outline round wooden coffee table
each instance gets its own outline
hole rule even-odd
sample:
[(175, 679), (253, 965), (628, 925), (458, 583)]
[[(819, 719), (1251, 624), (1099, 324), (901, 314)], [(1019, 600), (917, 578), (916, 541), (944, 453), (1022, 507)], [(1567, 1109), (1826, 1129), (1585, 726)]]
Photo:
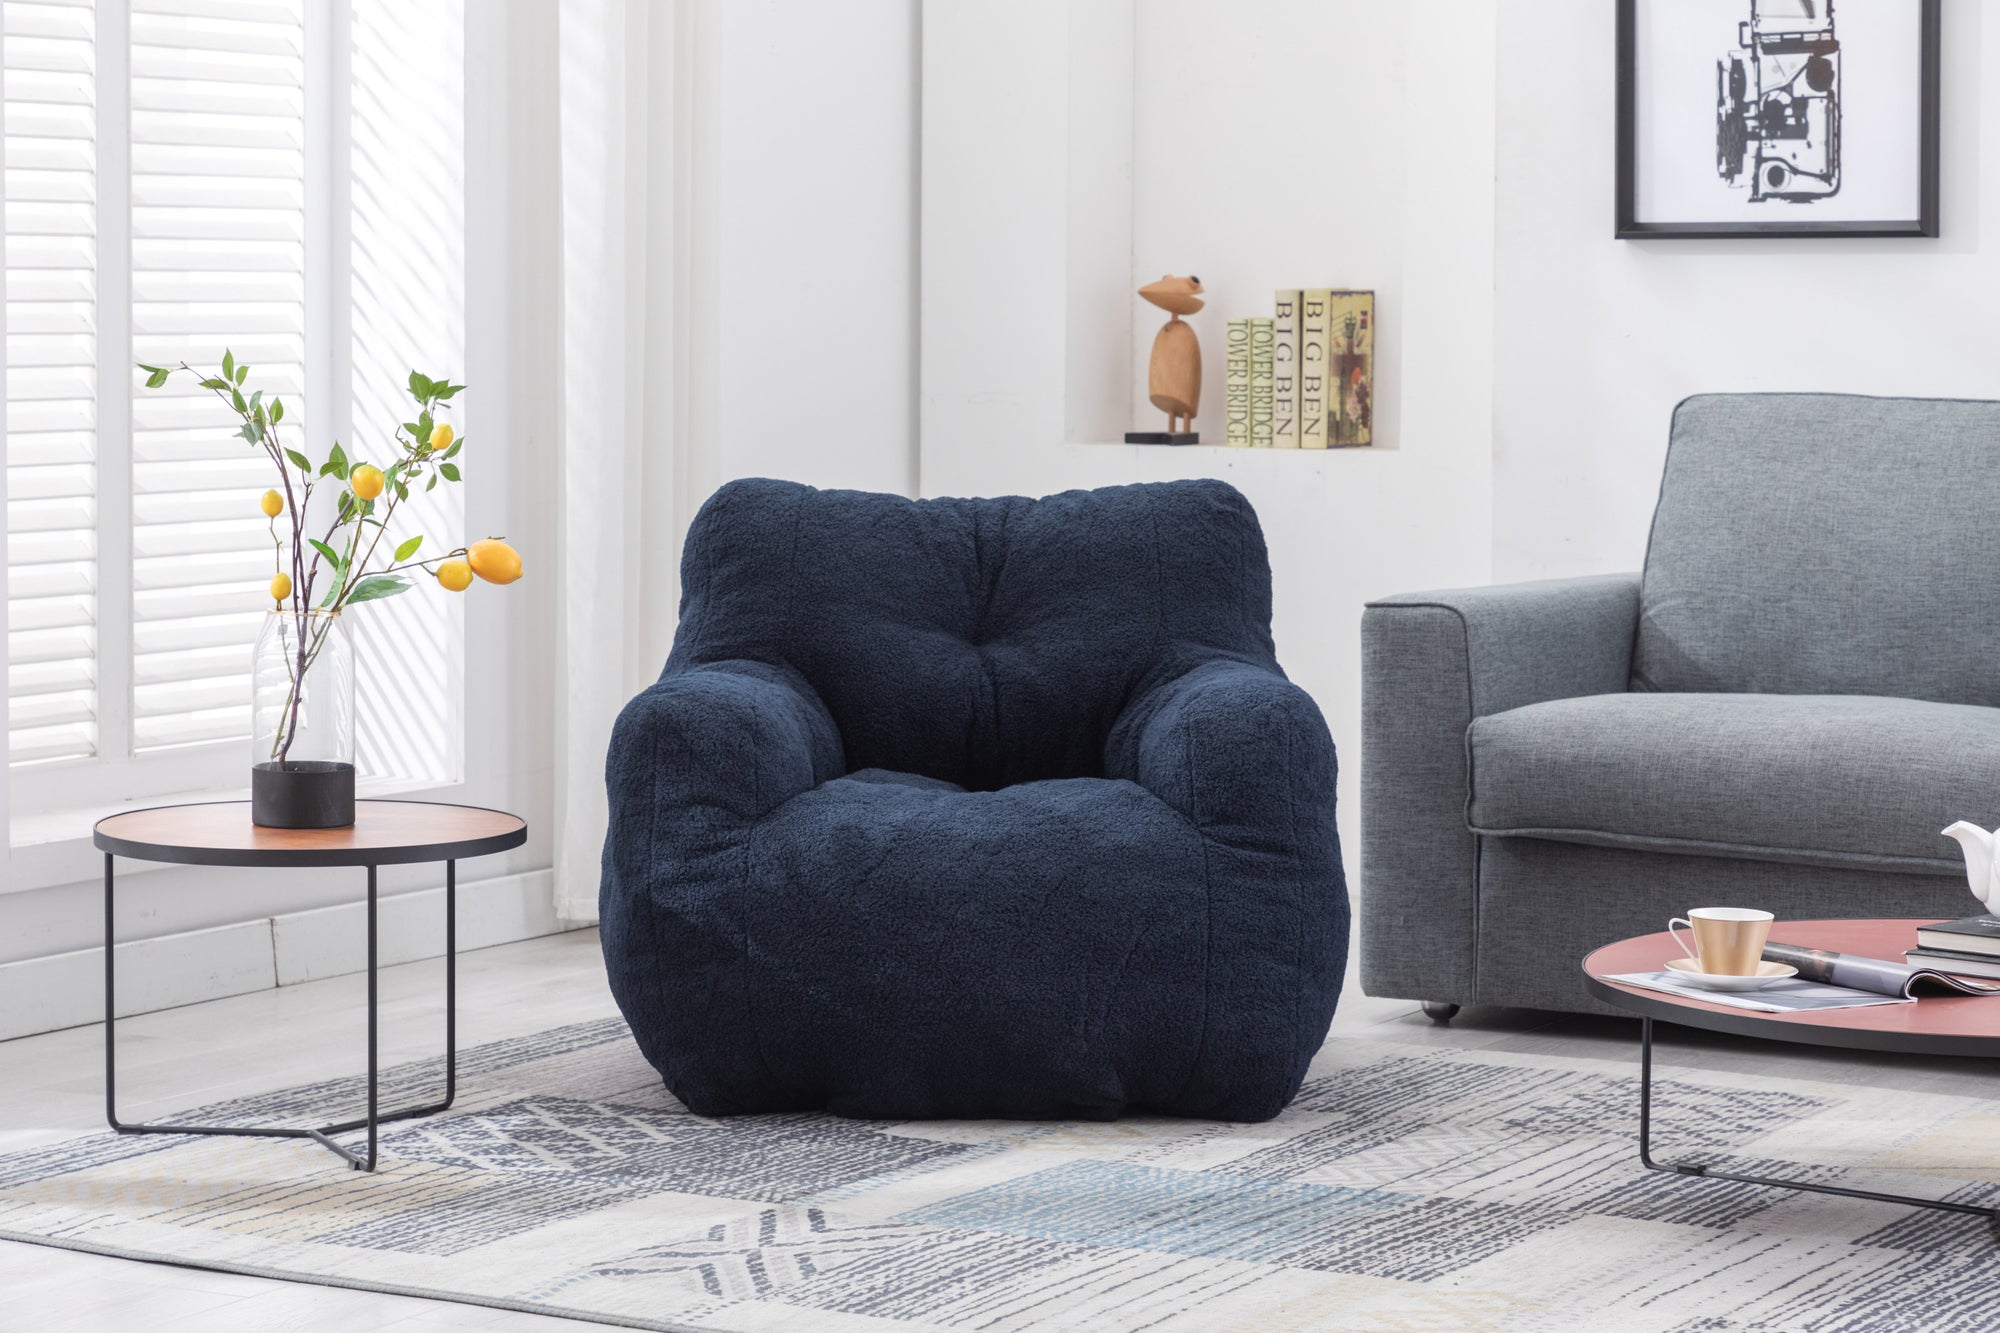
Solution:
[[(313, 1139), (362, 1171), (375, 1170), (380, 1124), (434, 1114), (449, 1108), (455, 1097), (455, 861), (512, 849), (526, 842), (526, 824), (517, 817), (496, 810), (440, 803), (365, 800), (356, 803), (356, 822), (348, 827), (298, 830), (254, 826), (248, 802), (222, 802), (156, 807), (110, 816), (96, 823), (92, 842), (104, 855), (104, 916), (106, 1117), (112, 1129), (125, 1134), (157, 1133)], [(315, 1128), (210, 1126), (183, 1124), (127, 1124), (118, 1118), (116, 1106), (114, 930), (115, 857), (170, 863), (261, 868), (365, 867), (367, 876), (367, 1116)], [(379, 1111), (377, 1044), (377, 867), (442, 860), (446, 867), (446, 1069), (442, 1101), (385, 1113)], [(331, 1136), (365, 1127), (367, 1131), (366, 1153), (349, 1150)]]
[[(2000, 1056), (2000, 997), (1927, 997), (1917, 1002), (1801, 1013), (1763, 1013), (1647, 990), (1609, 980), (1614, 975), (1661, 971), (1668, 959), (1686, 956), (1670, 934), (1663, 932), (1623, 940), (1591, 952), (1583, 961), (1586, 989), (1596, 998), (1641, 1016), (1640, 1161), (1649, 1170), (1833, 1194), (2000, 1218), (2000, 1209), (1785, 1179), (1733, 1174), (1691, 1161), (1656, 1163), (1651, 1153), (1649, 1108), (1654, 1020), (1762, 1039), (1861, 1050), (1956, 1056)], [(1898, 961), (1915, 944), (1917, 927), (1936, 924), (1932, 919), (1781, 920), (1772, 927), (1771, 941)]]

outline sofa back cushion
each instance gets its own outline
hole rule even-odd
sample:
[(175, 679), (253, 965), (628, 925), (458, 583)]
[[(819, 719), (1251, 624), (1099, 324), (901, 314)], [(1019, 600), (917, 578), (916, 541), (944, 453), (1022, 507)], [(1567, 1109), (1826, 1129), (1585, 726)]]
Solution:
[(2000, 707), (2000, 501), (2000, 403), (1824, 394), (1747, 394), (1694, 396), (1677, 407), (1643, 577), (1632, 686), (1639, 691), (1867, 694)]
[(1275, 666), (1270, 630), (1271, 586), (1266, 548), (1254, 512), (1239, 491), (1220, 481), (1184, 481), (1069, 492), (1038, 500), (1019, 497), (921, 500), (754, 478), (722, 486), (697, 515), (684, 546), (680, 626), (667, 670), (738, 658), (791, 667), (817, 692), (841, 733), (848, 769), (887, 768), (986, 790), (1037, 779), (1102, 775), (1105, 736), (1127, 701), (1154, 681), (1175, 678), (1199, 662), (1228, 657)]

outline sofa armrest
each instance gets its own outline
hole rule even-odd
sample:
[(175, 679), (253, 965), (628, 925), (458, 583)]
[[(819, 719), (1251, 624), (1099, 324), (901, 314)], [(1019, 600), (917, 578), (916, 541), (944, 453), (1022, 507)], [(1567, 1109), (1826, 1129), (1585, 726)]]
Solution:
[(1397, 596), (1368, 604), (1362, 622), (1362, 789), (1361, 978), (1370, 995), (1465, 1003), (1477, 999), (1477, 848), (1465, 816), (1468, 796), (1467, 730), (1474, 718), (1548, 700), (1627, 690), (1640, 602), (1636, 573)]

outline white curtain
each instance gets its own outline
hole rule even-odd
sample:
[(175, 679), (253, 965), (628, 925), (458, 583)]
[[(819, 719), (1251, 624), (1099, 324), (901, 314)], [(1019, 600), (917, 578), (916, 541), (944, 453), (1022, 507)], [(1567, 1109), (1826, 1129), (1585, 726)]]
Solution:
[(663, 559), (660, 529), (674, 530), (678, 404), (675, 381), (675, 257), (682, 230), (675, 222), (676, 71), (684, 54), (683, 5), (672, 0), (558, 0), (558, 100), (561, 191), (561, 477), (554, 877), (557, 914), (578, 925), (596, 920), (599, 861), (606, 821), (604, 762), (613, 720), (624, 702), (658, 675), (678, 581), (672, 559)]

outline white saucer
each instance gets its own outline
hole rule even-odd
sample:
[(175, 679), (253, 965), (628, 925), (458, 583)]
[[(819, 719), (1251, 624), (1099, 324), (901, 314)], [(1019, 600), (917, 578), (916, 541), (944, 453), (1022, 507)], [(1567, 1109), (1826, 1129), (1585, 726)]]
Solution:
[(1709, 974), (1700, 970), (1697, 962), (1683, 957), (1667, 960), (1665, 967), (1691, 983), (1707, 989), (1724, 992), (1738, 992), (1758, 990), (1775, 981), (1797, 976), (1796, 967), (1766, 961), (1759, 964), (1759, 972), (1754, 975)]

